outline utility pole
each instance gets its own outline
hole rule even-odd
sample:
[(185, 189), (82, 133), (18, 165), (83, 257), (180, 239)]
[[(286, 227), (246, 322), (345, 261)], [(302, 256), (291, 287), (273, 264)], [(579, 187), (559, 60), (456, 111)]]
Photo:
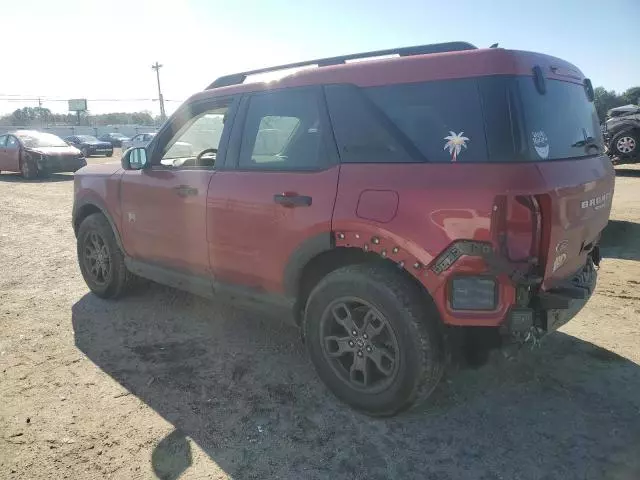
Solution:
[(156, 71), (158, 90), (158, 94), (160, 106), (160, 115), (163, 122), (166, 118), (164, 104), (164, 100), (161, 91), (159, 72), (160, 68), (164, 66), (156, 61), (151, 67), (152, 69)]

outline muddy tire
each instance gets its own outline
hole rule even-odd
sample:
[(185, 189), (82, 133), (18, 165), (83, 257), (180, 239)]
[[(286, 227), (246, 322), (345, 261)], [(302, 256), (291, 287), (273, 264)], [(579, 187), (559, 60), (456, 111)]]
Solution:
[(353, 265), (336, 270), (321, 280), (311, 293), (306, 306), (303, 326), (305, 341), (312, 361), (320, 378), (337, 397), (354, 408), (372, 416), (389, 416), (425, 401), (440, 381), (445, 365), (445, 354), (439, 316), (432, 302), (420, 288), (394, 268), (381, 265)]
[(92, 292), (102, 298), (118, 298), (127, 292), (132, 276), (125, 266), (124, 255), (117, 243), (110, 224), (103, 214), (95, 213), (84, 219), (79, 227), (77, 237), (77, 253), (80, 270), (87, 285)]
[(630, 158), (638, 156), (640, 149), (640, 135), (635, 130), (630, 132), (622, 132), (616, 135), (611, 142), (613, 151), (615, 154), (621, 158)]
[(37, 177), (39, 173), (37, 165), (35, 161), (31, 155), (27, 154), (22, 154), (20, 162), (20, 170), (21, 174), (24, 179), (33, 179)]

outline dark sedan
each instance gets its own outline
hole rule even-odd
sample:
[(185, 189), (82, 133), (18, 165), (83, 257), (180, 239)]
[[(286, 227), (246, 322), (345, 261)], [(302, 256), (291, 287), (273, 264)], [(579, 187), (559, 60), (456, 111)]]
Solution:
[(34, 178), (41, 174), (45, 174), (57, 172), (74, 172), (86, 165), (86, 160), (81, 151), (74, 147), (70, 146), (61, 139), (53, 134), (27, 130), (21, 130), (0, 136), (0, 170), (19, 172), (27, 179)]
[(88, 157), (92, 155), (104, 155), (110, 158), (113, 154), (113, 146), (109, 142), (98, 140), (96, 137), (88, 135), (72, 135), (74, 136), (69, 136), (64, 139), (68, 144), (72, 145), (81, 150), (85, 157)]
[(109, 132), (111, 133), (106, 133), (97, 138), (101, 141), (108, 142), (114, 147), (121, 147), (123, 141), (127, 141), (131, 138), (118, 132)]

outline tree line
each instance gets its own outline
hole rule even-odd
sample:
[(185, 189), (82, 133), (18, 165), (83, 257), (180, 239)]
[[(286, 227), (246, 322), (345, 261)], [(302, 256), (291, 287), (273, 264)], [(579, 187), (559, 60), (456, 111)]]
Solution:
[(600, 121), (603, 122), (606, 116), (606, 112), (612, 108), (630, 104), (640, 105), (640, 86), (628, 88), (624, 93), (619, 94), (612, 90), (607, 91), (604, 87), (597, 87), (594, 92), (595, 94), (595, 105)]
[(138, 125), (153, 126), (161, 123), (159, 117), (153, 117), (149, 111), (133, 112), (118, 112), (102, 114), (90, 114), (86, 112), (81, 113), (80, 118), (74, 113), (52, 113), (49, 108), (39, 107), (23, 107), (9, 114), (0, 117), (0, 125), (7, 126), (27, 126), (38, 127), (74, 125), (89, 126), (116, 125), (134, 124)]

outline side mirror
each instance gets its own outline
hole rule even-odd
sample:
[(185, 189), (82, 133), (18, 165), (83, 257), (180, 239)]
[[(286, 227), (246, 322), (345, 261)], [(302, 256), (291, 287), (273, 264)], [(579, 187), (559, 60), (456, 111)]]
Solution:
[(126, 170), (140, 170), (146, 168), (148, 164), (147, 155), (147, 150), (143, 147), (129, 148), (122, 156), (121, 161), (122, 168)]

